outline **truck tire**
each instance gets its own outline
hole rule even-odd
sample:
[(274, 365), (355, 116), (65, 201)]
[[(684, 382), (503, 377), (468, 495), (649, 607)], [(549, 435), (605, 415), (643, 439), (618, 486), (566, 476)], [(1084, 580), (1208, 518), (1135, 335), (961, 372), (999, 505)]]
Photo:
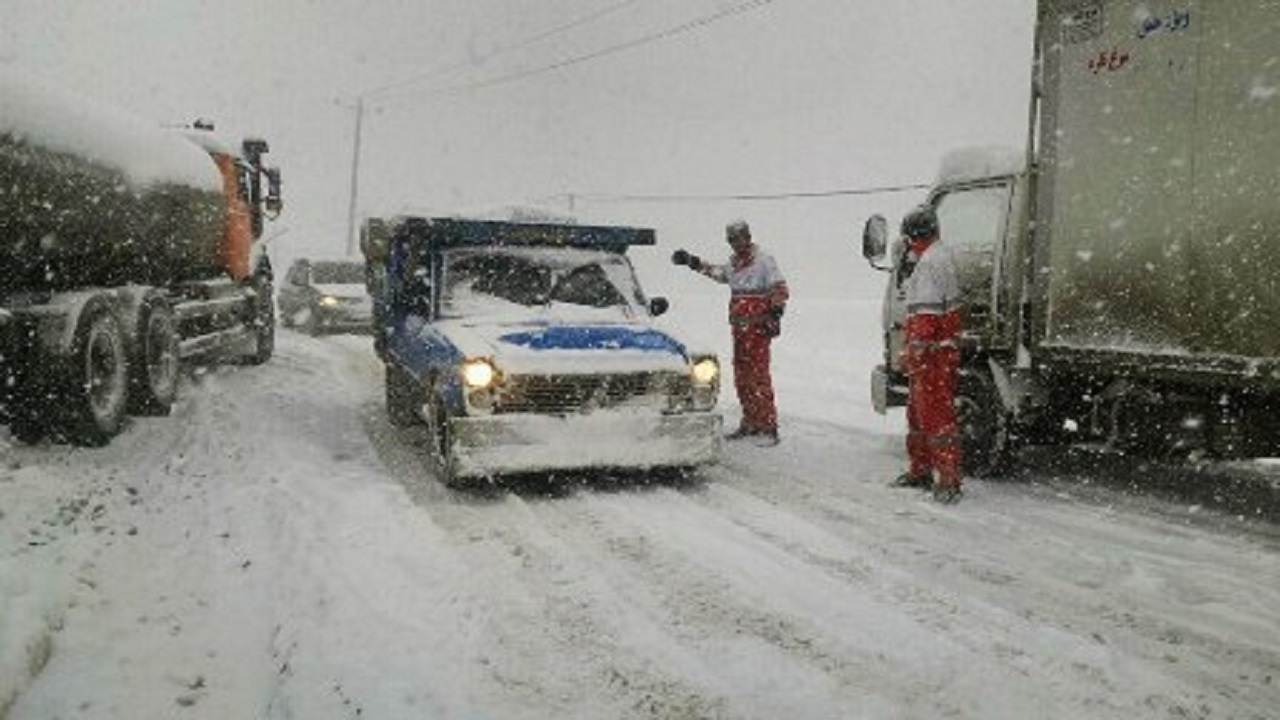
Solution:
[(105, 445), (121, 430), (126, 415), (128, 399), (129, 360), (124, 332), (118, 319), (105, 302), (90, 301), (80, 316), (72, 347), (70, 371), (63, 394), (63, 409), (68, 439), (75, 444), (97, 447)]
[(385, 387), (386, 407), (389, 421), (395, 427), (406, 427), (418, 423), (417, 407), (420, 403), (421, 394), (413, 378), (407, 372), (388, 362), (385, 366)]
[(965, 475), (982, 478), (998, 477), (1006, 474), (1012, 463), (1014, 451), (1014, 437), (1011, 431), (1012, 419), (1001, 403), (994, 380), (988, 370), (974, 367), (965, 367), (960, 370), (959, 388), (956, 398), (957, 419), (960, 426), (962, 442), (962, 462)]
[(432, 399), (429, 410), (430, 420), (429, 427), (432, 444), (432, 451), (435, 459), (437, 478), (447, 487), (458, 490), (467, 484), (458, 476), (456, 455), (454, 450), (453, 431), (448, 410), (438, 393), (432, 393)]
[(45, 417), (35, 410), (23, 406), (14, 411), (9, 420), (10, 435), (20, 443), (26, 445), (33, 445), (38, 443), (47, 436), (49, 429), (48, 422)]
[(276, 311), (270, 279), (257, 274), (253, 281), (253, 288), (258, 296), (254, 306), (254, 314), (250, 321), (254, 331), (253, 351), (244, 357), (245, 362), (250, 365), (260, 365), (266, 363), (274, 355), (275, 335), (275, 321)]
[(14, 374), (10, 379), (12, 386), (8, 395), (8, 424), (11, 436), (22, 444), (34, 445), (49, 435), (53, 424), (56, 420), (56, 412), (48, 401), (51, 392), (44, 383), (33, 377), (29, 361), (22, 360), (13, 368)]
[(145, 299), (138, 313), (137, 331), (130, 366), (129, 410), (135, 415), (164, 416), (169, 414), (177, 396), (180, 371), (178, 330), (175, 316), (171, 307), (163, 297), (153, 296)]

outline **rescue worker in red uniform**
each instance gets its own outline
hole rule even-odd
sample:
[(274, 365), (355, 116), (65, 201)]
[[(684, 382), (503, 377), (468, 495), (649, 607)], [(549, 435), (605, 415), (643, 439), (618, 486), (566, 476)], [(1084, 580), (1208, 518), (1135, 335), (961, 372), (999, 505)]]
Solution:
[(749, 226), (745, 221), (735, 221), (726, 226), (726, 237), (733, 253), (726, 264), (709, 264), (683, 250), (677, 250), (672, 257), (674, 263), (684, 265), (718, 282), (728, 284), (730, 288), (729, 321), (732, 330), (735, 388), (743, 413), (739, 427), (727, 435), (726, 439), (758, 438), (761, 444), (771, 445), (779, 442), (777, 412), (771, 374), (771, 343), (780, 334), (781, 322), (789, 296), (788, 285), (773, 258), (753, 243)]
[(905, 283), (906, 309), (905, 367), (909, 378), (907, 451), (910, 463), (909, 471), (895, 481), (897, 486), (931, 488), (935, 500), (948, 504), (959, 501), (962, 493), (961, 438), (954, 402), (959, 378), (961, 313), (960, 290), (955, 260), (949, 248), (940, 241), (940, 228), (934, 208), (926, 205), (913, 209), (902, 219), (902, 234), (909, 253), (908, 262), (914, 261), (914, 268)]

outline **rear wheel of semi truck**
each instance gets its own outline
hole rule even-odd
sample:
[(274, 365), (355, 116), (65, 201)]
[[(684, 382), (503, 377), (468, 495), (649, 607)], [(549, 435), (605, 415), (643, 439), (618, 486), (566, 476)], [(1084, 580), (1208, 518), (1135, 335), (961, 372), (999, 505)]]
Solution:
[(32, 376), (33, 370), (30, 360), (24, 360), (18, 363), (10, 380), (12, 384), (8, 397), (8, 425), (11, 436), (22, 444), (31, 445), (37, 443), (49, 434), (52, 422), (57, 418), (52, 416), (51, 403), (46, 399), (51, 395), (45, 385)]
[(19, 442), (26, 445), (32, 445), (37, 443), (48, 435), (49, 429), (49, 421), (43, 413), (28, 399), (24, 396), (11, 411), (8, 425), (11, 436)]
[(128, 402), (129, 361), (124, 333), (119, 321), (105, 301), (94, 300), (89, 303), (80, 316), (72, 348), (70, 374), (65, 391), (64, 412), (68, 437), (73, 443), (90, 446), (106, 445), (122, 429)]
[(142, 415), (161, 416), (168, 415), (177, 396), (179, 377), (179, 341), (176, 319), (172, 309), (164, 297), (156, 295), (146, 298), (139, 312), (136, 341), (132, 358), (129, 398), (131, 412)]

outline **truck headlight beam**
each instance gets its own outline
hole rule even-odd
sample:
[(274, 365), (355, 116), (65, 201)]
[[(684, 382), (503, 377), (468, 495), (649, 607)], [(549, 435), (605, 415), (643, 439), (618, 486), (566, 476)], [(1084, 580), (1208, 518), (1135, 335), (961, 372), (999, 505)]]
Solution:
[(695, 382), (700, 385), (711, 385), (715, 383), (719, 376), (720, 370), (717, 360), (713, 358), (702, 358), (694, 363), (692, 367), (692, 375)]
[(461, 367), (462, 380), (468, 389), (481, 389), (490, 387), (495, 381), (498, 375), (496, 368), (489, 360), (482, 358), (473, 358), (465, 361)]

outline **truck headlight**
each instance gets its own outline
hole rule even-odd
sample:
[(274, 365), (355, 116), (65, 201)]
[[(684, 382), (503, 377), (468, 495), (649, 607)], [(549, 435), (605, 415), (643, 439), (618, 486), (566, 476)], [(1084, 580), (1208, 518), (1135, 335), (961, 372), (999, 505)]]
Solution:
[(338, 299), (332, 296), (325, 295), (318, 298), (318, 304), (324, 307), (333, 307), (339, 304)]
[(689, 398), (689, 408), (696, 411), (708, 411), (714, 409), (717, 402), (720, 384), (720, 368), (718, 360), (714, 355), (693, 356), (691, 360), (690, 375), (692, 380)]
[(496, 368), (489, 360), (482, 358), (473, 358), (465, 361), (462, 365), (461, 370), (462, 379), (467, 389), (484, 389), (490, 387), (494, 382), (498, 374)]
[(720, 372), (718, 361), (713, 357), (704, 357), (694, 362), (692, 369), (692, 375), (696, 384), (705, 386), (714, 384), (718, 380)]

